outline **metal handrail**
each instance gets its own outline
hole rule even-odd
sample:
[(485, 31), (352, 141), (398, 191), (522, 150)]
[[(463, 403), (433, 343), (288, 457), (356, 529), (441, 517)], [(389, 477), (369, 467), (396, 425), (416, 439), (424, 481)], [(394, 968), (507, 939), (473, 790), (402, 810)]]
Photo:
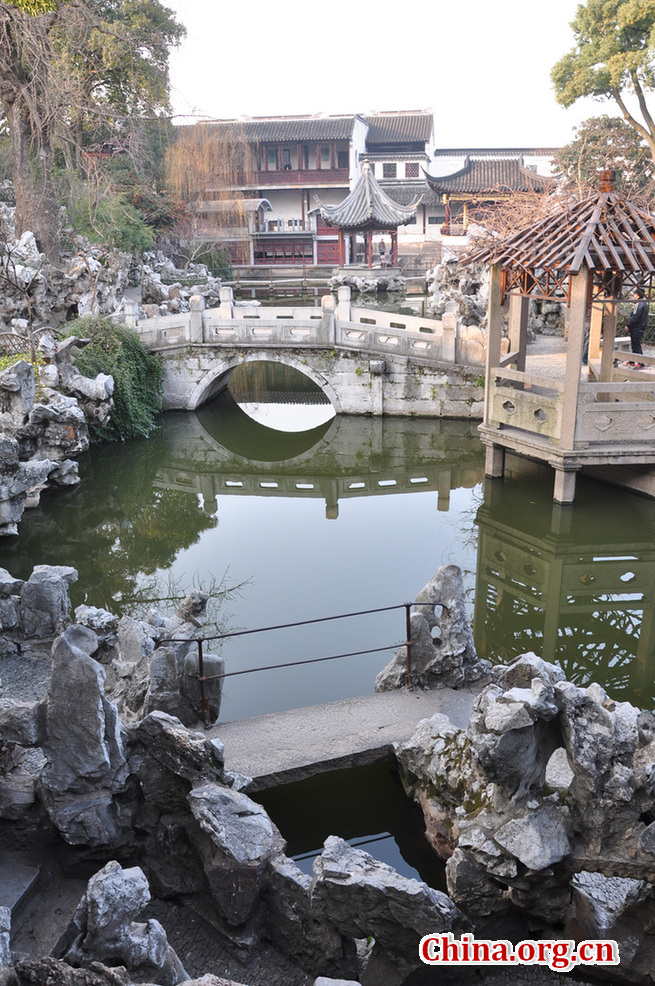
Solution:
[[(206, 728), (210, 725), (209, 703), (204, 683), (208, 681), (257, 672), (310, 664), (381, 652), (387, 650), (392, 646), (405, 646), (407, 659), (407, 687), (412, 688), (411, 663), (411, 634), (410, 607), (421, 604), (406, 602), (400, 604), (282, 624), (192, 638), (166, 637), (156, 641), (155, 649), (165, 644), (178, 642), (190, 644), (195, 641), (198, 649), (198, 672), (195, 676), (200, 685), (202, 709)], [(405, 623), (406, 639), (403, 643), (354, 652), (265, 666), (207, 676), (204, 672), (203, 644), (210, 641), (221, 640), (253, 634), (328, 622), (343, 619), (391, 611), (404, 608), (406, 616)]]

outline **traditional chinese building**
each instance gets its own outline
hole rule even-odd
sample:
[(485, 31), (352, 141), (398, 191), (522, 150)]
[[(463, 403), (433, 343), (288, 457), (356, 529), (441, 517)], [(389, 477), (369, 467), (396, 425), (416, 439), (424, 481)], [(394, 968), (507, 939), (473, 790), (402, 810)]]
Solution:
[[(241, 142), (240, 161), (228, 184), (209, 181), (195, 208), (202, 221), (203, 235), (211, 236), (211, 218), (214, 201), (236, 192), (245, 199), (264, 200), (271, 206), (265, 217), (227, 241), (236, 262), (269, 265), (314, 264), (338, 265), (340, 260), (339, 231), (325, 223), (320, 212), (315, 211), (315, 196), (327, 207), (339, 205), (349, 191), (355, 189), (365, 162), (393, 199), (395, 185), (404, 198), (400, 206), (408, 205), (426, 191), (422, 170), (432, 156), (434, 120), (431, 109), (368, 115), (256, 118), (239, 121), (231, 120), (202, 124), (203, 132), (216, 141), (233, 140), (237, 134)], [(217, 221), (214, 235), (226, 243), (225, 231)], [(415, 214), (407, 227), (417, 226)], [(413, 193), (407, 198), (408, 186)]]
[[(438, 176), (425, 172), (425, 180), (438, 201), (444, 205), (444, 215), (441, 236), (466, 235), (469, 223), (471, 209), (480, 204), (489, 205), (506, 200), (515, 193), (529, 193), (544, 194), (552, 187), (554, 179), (538, 174), (534, 168), (525, 166), (525, 157), (530, 154), (539, 159), (552, 155), (554, 149), (481, 149), (477, 151), (459, 149), (464, 155), (463, 163), (453, 172)], [(455, 158), (456, 150), (440, 154), (450, 153)]]

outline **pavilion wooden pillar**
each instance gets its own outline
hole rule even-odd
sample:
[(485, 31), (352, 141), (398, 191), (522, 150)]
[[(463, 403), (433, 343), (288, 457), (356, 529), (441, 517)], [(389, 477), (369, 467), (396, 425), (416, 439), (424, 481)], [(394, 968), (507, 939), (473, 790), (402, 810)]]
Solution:
[(613, 353), (615, 346), (617, 317), (618, 313), (618, 302), (616, 298), (608, 298), (605, 303), (603, 323), (603, 337), (601, 357), (601, 365), (600, 380), (604, 382), (611, 380), (613, 364)]
[(373, 252), (372, 245), (372, 232), (370, 229), (366, 231), (366, 240), (367, 248), (368, 264), (369, 268), (372, 268), (372, 256)]
[(526, 362), (528, 316), (529, 306), (529, 298), (522, 295), (518, 289), (510, 291), (509, 316), (509, 338), (510, 352), (516, 354), (516, 367), (518, 371), (525, 372)]
[(344, 267), (345, 266), (344, 259), (344, 240), (343, 233), (341, 229), (339, 229), (338, 240), (339, 266)]
[[(574, 450), (581, 373), (585, 340), (586, 321), (590, 280), (591, 275), (588, 268), (584, 268), (572, 278), (570, 306), (568, 316), (568, 336), (566, 365), (562, 403), (562, 419), (560, 441), (560, 449), (567, 450)], [(554, 500), (561, 503), (570, 503), (574, 500), (577, 470), (571, 470), (555, 466)]]
[(397, 230), (393, 230), (391, 233), (390, 263), (392, 267), (396, 266), (397, 256), (397, 241), (398, 237)]
[[(488, 309), (486, 372), (484, 418), (483, 422), (484, 426), (489, 427), (491, 423), (496, 371), (500, 364), (502, 335), (501, 288), (502, 271), (500, 264), (493, 264), (490, 269)], [(491, 444), (487, 446), (485, 461), (485, 475), (492, 477), (502, 477), (504, 472), (504, 449), (500, 446)]]

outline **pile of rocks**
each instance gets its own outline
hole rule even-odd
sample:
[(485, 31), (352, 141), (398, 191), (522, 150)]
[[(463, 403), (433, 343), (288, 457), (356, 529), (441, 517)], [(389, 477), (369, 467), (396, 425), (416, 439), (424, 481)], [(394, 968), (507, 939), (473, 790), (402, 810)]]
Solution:
[(556, 929), (563, 938), (613, 938), (619, 943), (621, 964), (610, 971), (615, 981), (644, 982), (655, 964), (655, 718), (625, 702), (613, 702), (597, 683), (583, 689), (566, 680), (561, 669), (527, 653), (508, 666), (495, 667), (493, 683), (487, 686), (476, 701), (469, 728), (460, 732), (442, 715), (421, 723), (414, 737), (396, 750), (407, 788), (422, 806), (431, 843), (447, 861), (446, 872), (450, 897), (474, 920), (511, 921), (512, 915), (521, 915), (533, 937), (545, 937)]
[[(16, 840), (22, 847), (58, 837), (86, 859), (137, 859), (158, 899), (201, 901), (203, 913), (224, 940), (254, 949), (264, 940), (313, 975), (354, 977), (371, 986), (398, 986), (419, 961), (411, 942), (434, 930), (449, 931), (466, 926), (456, 905), (444, 894), (400, 874), (337, 838), (329, 838), (310, 878), (285, 856), (285, 841), (262, 807), (242, 792), (250, 780), (225, 770), (222, 743), (190, 728), (168, 711), (176, 700), (180, 714), (199, 719), (185, 686), (185, 664), (204, 616), (206, 596), (191, 594), (171, 621), (153, 613), (149, 622), (115, 618), (103, 610), (79, 606), (71, 624), (67, 589), (76, 572), (42, 566), (24, 583), (1, 571), (5, 610), (13, 614), (10, 644), (17, 648), (35, 645), (28, 637), (37, 625), (52, 635), (50, 684), (45, 698), (34, 703), (0, 699), (0, 818), (12, 823), (9, 831), (0, 820), (0, 836)], [(146, 896), (143, 874), (125, 873), (112, 861), (91, 884), (75, 916), (73, 933), (58, 958), (75, 965), (124, 963), (129, 975), (145, 977), (144, 966), (161, 986), (177, 983), (164, 969), (165, 937), (159, 928), (134, 926), (134, 919)], [(27, 974), (19, 960), (6, 982), (18, 985)], [(356, 939), (371, 938), (370, 947), (357, 951)], [(158, 661), (169, 641), (169, 659)], [(118, 892), (116, 882), (133, 890)]]
[(203, 297), (207, 308), (216, 307), (220, 302), (221, 279), (212, 276), (204, 264), (191, 263), (184, 269), (176, 267), (174, 263), (160, 251), (144, 253), (140, 277), (141, 291), (141, 305), (140, 314), (143, 318), (189, 311), (189, 301), (192, 296), (198, 295)]
[[(146, 980), (170, 986), (189, 979), (158, 922), (135, 920), (151, 895), (196, 907), (217, 936), (238, 954), (272, 947), (324, 986), (334, 977), (369, 986), (399, 986), (420, 967), (417, 944), (425, 934), (475, 932), (479, 938), (615, 939), (622, 961), (606, 973), (615, 982), (647, 983), (655, 963), (655, 717), (611, 698), (596, 684), (583, 689), (565, 680), (562, 670), (530, 654), (493, 669), (491, 682), (479, 693), (467, 730), (456, 729), (443, 714), (421, 722), (414, 736), (395, 750), (407, 790), (423, 808), (428, 839), (446, 862), (448, 895), (405, 877), (335, 836), (329, 837), (309, 876), (285, 855), (285, 840), (262, 807), (245, 794), (250, 779), (226, 771), (222, 744), (189, 726), (200, 711), (184, 685), (186, 661), (204, 617), (206, 596), (191, 594), (171, 621), (153, 613), (148, 621), (118, 620), (106, 611), (79, 606), (71, 624), (67, 590), (75, 571), (40, 566), (25, 583), (0, 571), (0, 620), (6, 625), (4, 647), (33, 647), (38, 627), (51, 634), (52, 674), (46, 698), (34, 703), (0, 699), (0, 842), (27, 847), (60, 840), (77, 859), (103, 867), (92, 878), (67, 932), (47, 960), (12, 954), (8, 914), (0, 908), (0, 985), (122, 986)], [(417, 680), (432, 687), (446, 680), (461, 685), (490, 669), (476, 659), (465, 617), (460, 571), (448, 565), (420, 592), (415, 616)], [(402, 685), (401, 661), (390, 668), (388, 680)], [(431, 640), (438, 622), (441, 640)]]
[[(486, 326), (489, 283), (489, 269), (478, 265), (464, 265), (456, 258), (449, 258), (428, 272), (426, 280), (430, 309), (440, 317), (447, 311), (455, 310), (459, 323), (468, 326)], [(528, 311), (528, 339), (533, 340), (537, 334), (552, 335), (563, 335), (565, 326), (565, 302), (531, 300)]]
[(71, 349), (80, 342), (72, 337), (57, 345), (51, 335), (44, 335), (39, 342), (44, 362), (37, 379), (33, 365), (25, 360), (18, 361), (0, 373), (0, 536), (16, 534), (18, 524), (25, 508), (38, 505), (40, 492), (47, 487), (72, 485), (79, 481), (77, 464), (71, 459), (89, 448), (89, 420), (104, 424), (110, 415), (114, 382), (112, 377), (100, 374), (93, 380), (78, 373), (72, 361)]
[(406, 293), (406, 282), (402, 276), (381, 271), (372, 271), (366, 275), (344, 272), (343, 271), (332, 276), (328, 282), (328, 287), (335, 292), (342, 286), (349, 286), (353, 291), (365, 294), (369, 294), (381, 292), (396, 293)]

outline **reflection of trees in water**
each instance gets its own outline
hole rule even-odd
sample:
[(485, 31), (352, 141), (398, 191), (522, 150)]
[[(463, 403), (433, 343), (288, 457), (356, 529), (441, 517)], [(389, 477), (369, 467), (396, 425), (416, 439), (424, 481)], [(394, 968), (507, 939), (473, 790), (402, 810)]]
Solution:
[(237, 403), (254, 401), (263, 402), (313, 403), (328, 404), (329, 400), (317, 384), (296, 368), (280, 362), (266, 361), (254, 361), (244, 363), (236, 367), (232, 374), (228, 386), (229, 391)]
[(81, 461), (81, 484), (75, 488), (45, 496), (39, 509), (25, 514), (17, 541), (7, 547), (0, 547), (0, 564), (18, 577), (28, 578), (34, 564), (73, 565), (78, 571), (80, 580), (70, 588), (74, 606), (82, 602), (116, 611), (129, 611), (145, 595), (150, 598), (159, 591), (153, 573), (171, 566), (178, 552), (196, 542), (202, 532), (216, 525), (217, 519), (205, 514), (196, 496), (184, 492), (155, 488), (155, 481), (164, 450), (161, 433), (148, 439), (96, 449)]

